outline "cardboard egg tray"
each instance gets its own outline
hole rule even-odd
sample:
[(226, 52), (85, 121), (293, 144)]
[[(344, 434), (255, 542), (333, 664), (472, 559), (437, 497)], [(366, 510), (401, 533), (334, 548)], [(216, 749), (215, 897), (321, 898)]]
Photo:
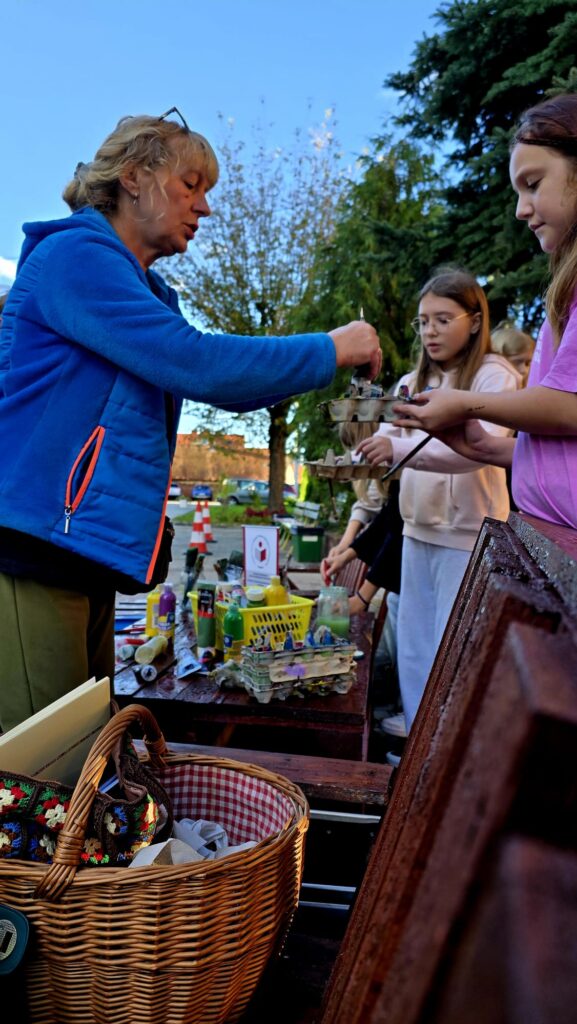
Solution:
[(242, 648), (241, 679), (246, 690), (262, 703), (268, 703), (272, 698), (285, 699), (293, 694), (303, 697), (310, 695), (326, 695), (332, 692), (347, 693), (356, 680), (355, 645), (343, 640), (334, 644), (315, 647), (304, 646), (293, 650), (258, 651), (251, 647)]
[(325, 459), (305, 462), (308, 471), (311, 476), (315, 476), (321, 479), (329, 479), (344, 482), (363, 479), (380, 479), (386, 471), (384, 466), (374, 466), (367, 463), (353, 463), (344, 456), (338, 456), (328, 460), (326, 455)]
[(322, 404), (333, 422), (390, 422), (396, 418), (392, 410), (393, 404), (398, 403), (400, 398), (396, 395), (388, 394), (380, 397), (366, 397), (354, 396), (331, 400)]

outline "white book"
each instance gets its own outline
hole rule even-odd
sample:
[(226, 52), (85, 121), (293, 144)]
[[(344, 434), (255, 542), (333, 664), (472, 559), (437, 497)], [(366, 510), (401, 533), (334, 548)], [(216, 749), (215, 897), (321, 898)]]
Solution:
[(90, 749), (103, 727), (110, 719), (111, 684), (109, 677), (97, 681), (93, 678), (77, 687), (6, 733), (0, 736), (0, 772), (14, 772), (57, 781), (74, 786), (77, 781)]

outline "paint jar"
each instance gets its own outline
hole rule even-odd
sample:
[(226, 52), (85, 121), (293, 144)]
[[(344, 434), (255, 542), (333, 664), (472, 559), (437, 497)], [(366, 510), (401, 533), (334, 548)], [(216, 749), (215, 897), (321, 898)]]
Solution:
[(254, 585), (250, 585), (245, 588), (245, 592), (247, 600), (247, 607), (252, 608), (264, 607), (266, 605), (264, 588), (262, 586)]
[(331, 586), (321, 588), (317, 604), (316, 627), (323, 625), (328, 627), (333, 635), (348, 640), (350, 624), (349, 601), (347, 587)]

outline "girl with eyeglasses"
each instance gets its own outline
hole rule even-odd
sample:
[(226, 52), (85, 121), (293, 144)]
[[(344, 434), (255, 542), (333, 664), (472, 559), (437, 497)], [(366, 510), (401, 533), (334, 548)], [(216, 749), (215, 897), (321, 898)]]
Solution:
[[(520, 511), (562, 526), (577, 529), (577, 94), (568, 94), (549, 99), (526, 111), (514, 133), (510, 159), (510, 178), (517, 197), (516, 214), (534, 233), (543, 251), (549, 254), (551, 279), (546, 296), (546, 319), (539, 333), (526, 388), (515, 394), (474, 394), (453, 390), (417, 396), (422, 405), (403, 409), (397, 406), (398, 424), (404, 427), (415, 425), (439, 434), (455, 450), (482, 463), (512, 467), (512, 493)], [(505, 425), (519, 431), (516, 438), (496, 435), (486, 423)]]
[[(400, 489), (400, 511), (404, 522), (400, 593), (397, 626), (398, 675), (407, 732), (414, 720), (432, 664), (484, 517), (506, 519), (510, 509), (505, 470), (465, 458), (437, 439), (429, 441), (402, 469)], [(399, 380), (411, 392), (442, 393), (448, 389), (461, 388), (480, 393), (500, 391), (512, 393), (520, 386), (521, 377), (504, 357), (491, 352), (488, 308), (485, 293), (474, 277), (462, 270), (445, 270), (433, 276), (421, 289), (415, 329), (421, 343), (416, 369)], [(382, 423), (374, 435), (360, 444), (357, 450), (372, 464), (391, 466), (404, 457), (426, 436), (422, 431)], [(508, 426), (487, 426), (499, 439), (509, 434)]]
[(123, 117), (89, 162), (79, 164), (63, 195), (73, 214), (55, 221), (27, 224), (17, 274), (5, 306), (0, 342), (0, 641), (3, 685), (0, 689), (0, 728), (6, 731), (92, 676), (114, 676), (114, 595), (146, 592), (167, 576), (171, 527), (165, 515), (180, 412), (185, 398), (240, 412), (275, 405), (280, 399), (329, 385), (337, 368), (369, 363), (371, 378), (381, 369), (379, 340), (372, 326), (360, 321), (323, 333), (277, 337), (249, 337), (200, 332), (181, 315), (177, 294), (153, 267), (158, 259), (184, 253), (210, 212), (208, 194), (218, 180), (218, 158), (205, 138), (169, 117), (175, 110), (161, 116)]

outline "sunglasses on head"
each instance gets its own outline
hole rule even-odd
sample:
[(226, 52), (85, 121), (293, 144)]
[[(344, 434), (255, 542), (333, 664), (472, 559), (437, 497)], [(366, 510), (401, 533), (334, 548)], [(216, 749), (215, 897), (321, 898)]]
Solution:
[(187, 131), (191, 131), (185, 119), (181, 113), (175, 105), (168, 110), (157, 118), (161, 121), (167, 118), (172, 114), (176, 114), (176, 115), (181, 121), (183, 126)]

